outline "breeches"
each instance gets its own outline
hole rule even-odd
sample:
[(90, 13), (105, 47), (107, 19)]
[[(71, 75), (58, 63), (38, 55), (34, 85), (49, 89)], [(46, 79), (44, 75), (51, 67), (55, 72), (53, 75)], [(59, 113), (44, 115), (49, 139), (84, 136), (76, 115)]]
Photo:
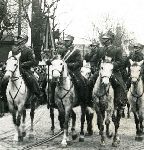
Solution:
[(28, 87), (30, 91), (31, 92), (37, 94), (35, 95), (40, 95), (40, 91), (38, 82), (34, 75), (33, 74), (30, 70), (25, 70), (27, 71), (23, 70), (22, 73), (23, 79), (24, 77), (25, 82)]

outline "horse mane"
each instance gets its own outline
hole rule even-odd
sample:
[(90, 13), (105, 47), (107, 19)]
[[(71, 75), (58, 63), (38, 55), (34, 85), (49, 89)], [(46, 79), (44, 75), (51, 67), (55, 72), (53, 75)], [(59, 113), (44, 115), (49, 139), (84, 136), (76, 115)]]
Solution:
[(68, 77), (69, 75), (68, 67), (66, 63), (67, 62), (63, 62), (64, 67), (63, 70), (63, 77)]
[(96, 94), (99, 90), (99, 87), (101, 79), (100, 74), (99, 75), (94, 86), (93, 91), (95, 88), (95, 92)]
[(138, 64), (139, 63), (135, 62), (130, 66), (138, 66)]

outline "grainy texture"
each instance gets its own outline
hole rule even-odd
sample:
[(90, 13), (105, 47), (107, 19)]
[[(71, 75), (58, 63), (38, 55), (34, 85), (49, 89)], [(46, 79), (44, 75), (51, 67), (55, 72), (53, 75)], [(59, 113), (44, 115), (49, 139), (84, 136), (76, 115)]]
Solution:
[[(78, 138), (72, 142), (72, 139), (66, 149), (64, 150), (94, 150), (92, 149), (99, 150), (144, 150), (144, 141), (140, 142), (136, 142), (135, 139), (135, 124), (133, 119), (133, 115), (131, 112), (131, 119), (125, 119), (127, 118), (122, 119), (120, 124), (119, 133), (121, 141), (119, 147), (115, 148), (111, 147), (112, 139), (107, 139), (106, 137), (106, 146), (101, 148), (100, 143), (100, 137), (98, 134), (98, 129), (96, 125), (94, 128), (94, 135), (90, 137), (85, 137), (85, 141), (80, 143)], [(37, 110), (36, 108), (34, 128), (35, 130), (35, 137), (33, 140), (29, 140), (27, 136), (24, 138), (24, 142), (21, 144), (17, 145), (17, 144), (12, 142), (13, 135), (14, 131), (14, 126), (13, 126), (11, 117), (8, 113), (2, 118), (0, 118), (0, 150), (19, 150), (23, 147), (31, 143), (33, 143), (37, 141), (46, 137), (50, 137), (51, 136), (50, 131), (51, 123), (49, 115), (49, 110), (45, 107), (47, 106), (40, 106)], [(32, 150), (53, 150), (57, 149), (58, 150), (62, 150), (60, 143), (61, 143), (62, 137), (63, 136), (61, 136), (49, 142), (37, 147), (32, 148)], [(77, 115), (76, 130), (78, 134), (80, 130), (80, 108), (78, 107), (74, 109)], [(56, 126), (55, 132), (59, 131), (59, 127), (58, 116), (57, 110), (55, 110), (55, 128)], [(29, 113), (29, 109), (27, 112), (27, 120), (26, 126), (27, 128), (30, 124)], [(113, 125), (111, 125), (111, 129), (113, 129)], [(86, 123), (85, 125), (85, 130), (86, 128)], [(27, 134), (28, 136), (28, 132), (27, 130)], [(71, 139), (71, 135), (70, 138)]]

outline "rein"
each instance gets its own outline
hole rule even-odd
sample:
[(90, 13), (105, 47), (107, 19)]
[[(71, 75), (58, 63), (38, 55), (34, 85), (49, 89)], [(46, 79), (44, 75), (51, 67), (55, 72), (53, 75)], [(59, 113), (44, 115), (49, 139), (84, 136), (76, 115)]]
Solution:
[(59, 99), (63, 100), (67, 95), (69, 93), (73, 86), (73, 84), (71, 84), (71, 86), (69, 90), (68, 90), (64, 88), (62, 88), (66, 91), (68, 91), (61, 97), (58, 95), (57, 95)]
[[(15, 76), (14, 75), (14, 74), (18, 68), (18, 65), (16, 65), (16, 67), (14, 71), (8, 70), (6, 70), (12, 72), (11, 82), (13, 83), (17, 90), (17, 91), (14, 97), (12, 95), (10, 91), (9, 90), (9, 94), (13, 102), (14, 107), (16, 107), (14, 103), (14, 101), (16, 98), (22, 86), (22, 80), (18, 89), (17, 84), (16, 86), (15, 81), (19, 80), (22, 76), (21, 75), (17, 77)], [(10, 59), (12, 57), (16, 58), (14, 59), (17, 60), (17, 62), (18, 62), (17, 58), (15, 56), (12, 56), (8, 58)]]
[(96, 93), (96, 95), (99, 99), (103, 97), (108, 95), (109, 90), (110, 86), (110, 83), (109, 86), (107, 90), (106, 89), (105, 87), (105, 92), (102, 93), (104, 94), (100, 94), (100, 92), (98, 93)]
[[(131, 90), (131, 88), (130, 91), (133, 97), (137, 98), (138, 100), (140, 97), (142, 97), (143, 94), (143, 91), (141, 95), (137, 94), (137, 93), (134, 94)], [(138, 81), (140, 81), (140, 78), (138, 78), (136, 84), (138, 84)], [(139, 79), (139, 80), (138, 79)]]
[[(106, 86), (104, 86), (104, 92), (101, 94), (100, 95), (101, 92), (96, 93), (96, 96), (100, 99), (106, 95), (107, 96), (109, 91), (110, 85), (109, 83), (108, 85), (108, 89), (106, 91)], [(105, 77), (108, 78), (110, 77), (107, 76), (101, 76), (100, 79), (101, 82), (103, 80), (101, 79)], [(100, 86), (101, 86), (101, 85), (100, 84)]]
[(18, 87), (14, 84), (15, 85), (17, 89), (17, 92), (13, 98), (12, 95), (10, 91), (9, 90), (9, 95), (10, 95), (13, 102), (14, 107), (16, 107), (14, 101), (18, 94), (22, 85), (22, 80), (19, 88), (17, 88)]
[[(132, 93), (131, 88), (130, 91), (133, 97), (137, 98), (138, 100), (141, 96), (142, 98), (143, 92), (142, 93), (141, 95), (140, 95), (136, 93), (137, 94)], [(134, 86), (137, 85), (141, 78), (142, 73), (141, 71), (139, 76), (140, 77), (138, 77), (136, 82)], [(131, 78), (132, 78), (132, 77), (131, 76)]]

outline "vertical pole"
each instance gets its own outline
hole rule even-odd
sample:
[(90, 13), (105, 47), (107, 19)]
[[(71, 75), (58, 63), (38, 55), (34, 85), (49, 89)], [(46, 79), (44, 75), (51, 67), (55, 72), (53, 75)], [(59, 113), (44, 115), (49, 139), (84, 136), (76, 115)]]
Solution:
[(84, 60), (85, 52), (85, 45), (83, 43), (83, 58)]
[(21, 0), (18, 1), (19, 5), (18, 18), (18, 36), (22, 35), (21, 34), (21, 6), (22, 8), (21, 4)]

